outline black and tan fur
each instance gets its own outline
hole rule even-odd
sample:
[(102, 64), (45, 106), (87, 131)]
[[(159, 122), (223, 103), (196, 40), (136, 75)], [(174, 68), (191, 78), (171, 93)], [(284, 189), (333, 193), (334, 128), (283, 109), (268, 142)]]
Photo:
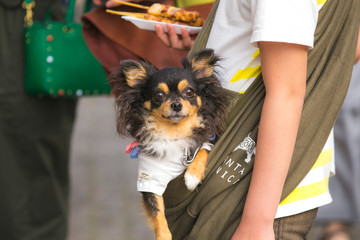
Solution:
[[(157, 147), (158, 143), (165, 139), (184, 139), (195, 148), (205, 142), (209, 142), (208, 137), (215, 133), (219, 135), (225, 130), (225, 114), (226, 106), (225, 97), (220, 83), (214, 71), (214, 67), (218, 60), (212, 49), (205, 49), (182, 61), (183, 68), (171, 67), (156, 71), (155, 67), (144, 61), (139, 62), (130, 60), (122, 61), (120, 71), (111, 77), (116, 98), (117, 120), (117, 129), (120, 135), (133, 136), (141, 145), (141, 151), (152, 156), (162, 156), (167, 149)], [(143, 200), (145, 209), (155, 233), (156, 239), (167, 240), (171, 239), (171, 234), (168, 228), (164, 213), (164, 205), (162, 197), (152, 193), (143, 192)], [(187, 168), (185, 175), (185, 183), (190, 190), (194, 190), (203, 178), (208, 155), (207, 150), (201, 149), (195, 159)]]

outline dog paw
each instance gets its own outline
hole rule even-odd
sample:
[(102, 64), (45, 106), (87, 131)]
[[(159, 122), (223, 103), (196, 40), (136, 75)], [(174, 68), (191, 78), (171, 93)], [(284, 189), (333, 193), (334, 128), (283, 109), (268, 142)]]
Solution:
[(165, 230), (162, 232), (157, 234), (155, 238), (157, 240), (172, 240), (172, 236), (170, 231), (167, 230), (166, 232)]
[(186, 172), (184, 176), (185, 182), (186, 187), (187, 185), (188, 190), (192, 191), (198, 186), (201, 181), (201, 179), (196, 176), (191, 174), (191, 173)]

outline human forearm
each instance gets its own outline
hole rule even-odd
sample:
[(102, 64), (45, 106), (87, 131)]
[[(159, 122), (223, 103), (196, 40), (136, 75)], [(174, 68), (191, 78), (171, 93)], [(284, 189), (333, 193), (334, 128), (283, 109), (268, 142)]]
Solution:
[[(298, 122), (302, 104), (300, 99), (279, 98), (277, 99), (266, 99), (264, 105), (260, 124), (257, 144), (257, 148), (252, 179), (245, 206), (241, 224), (248, 230), (254, 226), (254, 232), (260, 235), (258, 239), (273, 239), (270, 234), (273, 234), (272, 230), (273, 223), (279, 202), (285, 178), (288, 170), (296, 137)], [(248, 235), (253, 235), (251, 229)]]
[(244, 218), (254, 219), (254, 223), (261, 220), (265, 223), (273, 222), (282, 191), (283, 186), (287, 173), (291, 159), (295, 143), (302, 106), (302, 100), (298, 98), (279, 97), (276, 99), (271, 99), (271, 97), (267, 97), (264, 103), (261, 120), (259, 126), (259, 131), (257, 143), (257, 151), (255, 159), (253, 174), (244, 213)]
[(356, 52), (355, 57), (355, 61), (354, 65), (355, 64), (359, 61), (360, 57), (360, 30), (359, 28), (358, 38)]
[[(256, 155), (253, 176), (249, 193), (249, 204), (255, 202), (258, 206), (255, 211), (259, 213), (265, 220), (273, 220), (279, 201), (285, 179), (291, 159), (294, 147), (304, 99), (306, 76), (306, 50), (303, 50), (301, 46), (291, 45), (284, 46), (282, 43), (260, 43), (262, 70), (266, 91), (266, 95), (260, 121)], [(257, 198), (261, 196), (268, 196), (265, 198)], [(252, 216), (254, 216), (254, 210), (252, 209)]]
[(279, 43), (259, 43), (260, 48), (263, 78), (266, 89), (266, 95), (260, 122), (257, 144), (257, 148), (252, 179), (245, 205), (243, 216), (240, 225), (235, 234), (233, 239), (248, 239), (248, 236), (256, 237), (254, 239), (273, 239), (273, 233), (272, 226), (293, 152), (301, 113), (302, 109), (305, 90), (306, 78), (307, 49), (303, 46)]

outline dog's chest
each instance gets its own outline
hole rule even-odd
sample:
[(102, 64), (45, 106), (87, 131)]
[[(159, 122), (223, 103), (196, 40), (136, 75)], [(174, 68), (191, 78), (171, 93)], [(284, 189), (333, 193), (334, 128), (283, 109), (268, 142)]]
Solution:
[(197, 145), (195, 140), (191, 139), (173, 139), (160, 137), (152, 138), (152, 141), (146, 143), (143, 147), (142, 151), (147, 154), (155, 156), (159, 158), (168, 158), (177, 159), (181, 160), (182, 159), (190, 156), (198, 146)]

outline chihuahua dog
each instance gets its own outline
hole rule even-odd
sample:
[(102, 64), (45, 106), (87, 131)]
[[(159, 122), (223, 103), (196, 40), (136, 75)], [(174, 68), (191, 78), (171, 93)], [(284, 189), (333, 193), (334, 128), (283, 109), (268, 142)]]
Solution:
[(159, 70), (145, 61), (126, 60), (121, 62), (119, 71), (112, 76), (111, 80), (116, 98), (115, 104), (117, 113), (117, 129), (120, 135), (135, 137), (139, 151), (137, 156), (139, 163), (137, 188), (142, 194), (145, 211), (150, 221), (157, 240), (168, 240), (172, 238), (165, 216), (164, 202), (162, 196), (168, 183), (185, 171), (184, 178), (187, 188), (192, 191), (196, 188), (203, 178), (207, 161), (208, 154), (212, 146), (211, 142), (214, 135), (219, 136), (225, 129), (226, 98), (219, 80), (213, 70), (219, 59), (211, 49), (204, 49), (194, 54), (190, 57), (184, 58), (182, 62), (183, 67), (169, 67)]

